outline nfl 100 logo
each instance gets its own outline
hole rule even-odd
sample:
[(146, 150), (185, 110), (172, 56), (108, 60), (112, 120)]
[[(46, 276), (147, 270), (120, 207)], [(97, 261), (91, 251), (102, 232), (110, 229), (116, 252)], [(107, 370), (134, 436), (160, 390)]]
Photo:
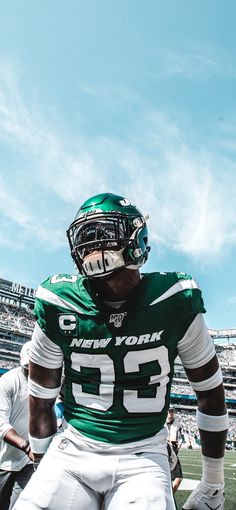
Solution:
[(123, 312), (123, 313), (112, 314), (110, 317), (109, 322), (114, 324), (114, 326), (118, 328), (122, 326), (122, 323), (124, 318), (127, 314), (127, 312)]

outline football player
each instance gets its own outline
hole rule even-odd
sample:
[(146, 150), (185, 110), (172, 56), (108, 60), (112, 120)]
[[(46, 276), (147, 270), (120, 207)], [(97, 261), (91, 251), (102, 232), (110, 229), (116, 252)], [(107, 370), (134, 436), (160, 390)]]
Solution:
[[(170, 391), (175, 359), (178, 354), (198, 399), (197, 423), (200, 430), (202, 445), (203, 472), (200, 484), (184, 505), (185, 510), (202, 510), (208, 508), (223, 510), (224, 502), (223, 456), (228, 423), (221, 373), (213, 344), (203, 319), (204, 306), (200, 290), (192, 277), (184, 273), (141, 273), (140, 268), (147, 260), (149, 252), (146, 218), (127, 198), (110, 193), (103, 193), (88, 199), (80, 208), (67, 233), (73, 259), (80, 275), (59, 274), (48, 278), (37, 290), (35, 307), (36, 321), (32, 342), (29, 386), (30, 398), (30, 443), (37, 469), (15, 505), (15, 510), (106, 510), (128, 509), (137, 510), (175, 510), (167, 451), (167, 430), (165, 424), (170, 401)], [(63, 363), (65, 372), (64, 416), (67, 424), (65, 430), (56, 434), (54, 403), (59, 391)]]

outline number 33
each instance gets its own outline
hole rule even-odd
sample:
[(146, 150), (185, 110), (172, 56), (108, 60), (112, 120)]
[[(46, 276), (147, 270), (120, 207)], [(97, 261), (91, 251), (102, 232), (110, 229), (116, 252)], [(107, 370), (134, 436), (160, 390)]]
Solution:
[[(169, 378), (170, 366), (168, 358), (168, 350), (164, 345), (150, 349), (129, 352), (124, 356), (123, 365), (125, 374), (133, 373), (133, 379), (135, 384), (136, 376), (140, 375), (140, 365), (144, 365), (151, 362), (157, 362), (158, 374), (150, 375), (147, 384), (148, 389), (154, 389), (154, 395), (151, 397), (138, 397), (138, 389), (123, 389), (123, 404), (127, 411), (131, 413), (154, 413), (161, 412), (165, 404), (165, 400)], [(71, 358), (73, 370), (80, 372), (84, 370), (90, 370), (91, 378), (91, 382), (84, 385), (72, 383), (72, 391), (76, 403), (87, 407), (102, 411), (106, 411), (114, 404), (116, 383), (114, 365), (113, 360), (106, 354), (99, 354), (93, 355), (82, 353), (72, 353)], [(93, 384), (93, 375), (95, 376)]]

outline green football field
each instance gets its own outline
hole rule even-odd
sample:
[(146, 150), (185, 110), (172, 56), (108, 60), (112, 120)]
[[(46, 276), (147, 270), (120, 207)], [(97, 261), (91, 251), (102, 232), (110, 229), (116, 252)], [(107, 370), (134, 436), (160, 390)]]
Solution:
[[(186, 500), (191, 491), (192, 490), (182, 490), (195, 485), (193, 481), (200, 480), (201, 474), (201, 454), (199, 450), (186, 450), (182, 449), (179, 454), (179, 457), (181, 462), (184, 478), (182, 482), (182, 488), (180, 487), (176, 494), (176, 500), (179, 510), (181, 510), (183, 504)], [(225, 491), (226, 497), (224, 510), (236, 510), (236, 451), (226, 451), (225, 458)]]

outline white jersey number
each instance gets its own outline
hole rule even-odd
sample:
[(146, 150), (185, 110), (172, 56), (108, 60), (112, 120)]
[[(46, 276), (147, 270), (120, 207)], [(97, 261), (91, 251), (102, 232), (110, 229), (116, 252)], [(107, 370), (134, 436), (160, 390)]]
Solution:
[[(149, 363), (156, 364), (156, 370), (153, 370), (154, 374), (149, 376), (145, 390), (149, 392), (148, 396), (142, 396), (143, 388), (139, 389), (123, 389), (123, 404), (127, 411), (131, 413), (149, 413), (161, 412), (165, 404), (166, 391), (169, 380), (168, 374), (170, 371), (170, 367), (168, 357), (168, 349), (164, 346), (160, 346), (155, 348), (137, 351), (128, 352), (125, 356), (123, 361), (125, 374), (133, 374), (132, 381), (135, 381), (141, 371), (141, 367), (145, 369)], [(73, 370), (86, 374), (90, 370), (94, 383), (90, 382), (87, 386), (75, 383), (72, 384), (72, 391), (76, 403), (84, 406), (102, 411), (107, 411), (113, 404), (115, 396), (116, 383), (114, 365), (113, 360), (106, 354), (99, 354), (93, 355), (72, 353), (71, 358)]]

